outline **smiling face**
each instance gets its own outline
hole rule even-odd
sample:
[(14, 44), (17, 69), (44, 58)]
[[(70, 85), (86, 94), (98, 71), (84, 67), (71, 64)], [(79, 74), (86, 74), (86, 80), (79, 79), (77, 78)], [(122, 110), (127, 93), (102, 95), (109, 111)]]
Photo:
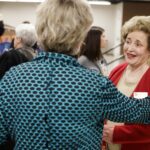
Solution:
[(141, 31), (132, 31), (134, 32), (129, 33), (126, 38), (123, 49), (124, 49), (124, 53), (125, 59), (130, 66), (134, 67), (138, 67), (145, 63), (147, 63), (147, 62), (150, 57), (150, 49), (148, 49), (148, 35), (145, 33)]

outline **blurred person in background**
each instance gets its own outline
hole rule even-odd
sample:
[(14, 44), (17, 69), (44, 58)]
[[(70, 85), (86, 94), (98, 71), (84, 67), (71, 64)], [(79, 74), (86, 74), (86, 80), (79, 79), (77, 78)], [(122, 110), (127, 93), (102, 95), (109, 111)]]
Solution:
[(1, 13), (0, 16), (0, 55), (3, 54), (6, 50), (7, 52), (9, 48), (11, 43), (9, 42), (7, 38), (5, 38), (7, 39), (3, 38), (5, 31), (5, 27), (3, 19), (3, 15)]
[[(33, 54), (34, 55), (33, 56), (39, 52), (42, 51), (37, 40), (39, 39), (37, 39), (36, 38), (36, 43), (35, 40), (33, 39), (32, 38), (33, 43), (34, 41), (35, 42), (33, 45), (29, 47), (33, 49), (31, 50)], [(32, 32), (34, 38), (35, 36), (35, 32), (34, 34), (35, 30), (34, 32), (35, 28), (34, 30), (35, 27), (29, 22), (31, 21), (23, 21), (22, 24), (31, 24), (29, 25), (25, 25), (28, 29), (30, 27), (31, 28), (32, 26), (32, 31), (24, 31), (27, 32)], [(9, 48), (12, 49), (16, 48), (14, 46), (14, 37), (11, 42), (11, 44)], [(33, 53), (33, 52), (34, 52), (35, 53)]]
[(0, 14), (0, 36), (2, 36), (5, 30), (4, 28), (4, 24), (2, 14)]
[(33, 25), (29, 23), (23, 23), (19, 25), (18, 25), (15, 30), (16, 34), (14, 39), (13, 44), (14, 49), (19, 51), (25, 55), (29, 60), (32, 60), (37, 54), (37, 53), (33, 48), (33, 47), (37, 42), (37, 36), (36, 31), (34, 25)]
[(103, 28), (96, 26), (92, 26), (87, 35), (87, 36), (84, 41), (82, 46), (81, 47), (81, 53), (79, 59), (78, 57), (78, 62), (82, 65), (89, 69), (93, 71), (95, 71), (104, 75), (107, 75), (107, 63), (104, 57), (103, 58), (102, 49), (103, 47), (104, 49), (107, 45), (107, 39), (105, 34), (105, 30)]
[[(125, 23), (122, 29), (122, 35), (124, 43), (123, 49), (126, 62), (117, 66), (117, 67), (112, 70), (109, 77), (116, 86), (118, 90), (127, 96), (132, 97), (139, 98), (143, 98), (150, 95), (150, 16), (135, 16)], [(150, 150), (150, 125), (132, 124), (127, 123), (123, 124), (119, 124), (112, 122), (108, 121), (104, 128), (104, 133), (103, 137), (106, 142), (108, 142), (108, 149), (111, 150)]]
[(19, 64), (21, 64), (21, 63), (29, 61), (27, 57), (23, 56), (25, 55), (16, 50), (12, 50), (10, 51), (4, 52), (0, 57), (0, 81), (4, 75), (6, 71), (8, 71), (11, 67), (16, 66)]

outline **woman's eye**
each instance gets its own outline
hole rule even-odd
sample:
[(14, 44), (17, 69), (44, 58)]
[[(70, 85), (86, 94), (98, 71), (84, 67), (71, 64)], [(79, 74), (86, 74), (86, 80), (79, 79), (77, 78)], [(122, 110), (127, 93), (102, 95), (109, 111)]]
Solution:
[(136, 43), (134, 44), (138, 47), (142, 46), (142, 44), (140, 43)]
[(130, 44), (131, 42), (127, 40), (128, 41), (125, 41), (126, 44)]

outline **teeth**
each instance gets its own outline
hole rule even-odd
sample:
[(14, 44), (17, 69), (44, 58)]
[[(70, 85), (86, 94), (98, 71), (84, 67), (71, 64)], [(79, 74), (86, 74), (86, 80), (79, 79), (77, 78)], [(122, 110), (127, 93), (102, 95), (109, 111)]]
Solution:
[(136, 57), (136, 55), (132, 54), (127, 54), (128, 57)]

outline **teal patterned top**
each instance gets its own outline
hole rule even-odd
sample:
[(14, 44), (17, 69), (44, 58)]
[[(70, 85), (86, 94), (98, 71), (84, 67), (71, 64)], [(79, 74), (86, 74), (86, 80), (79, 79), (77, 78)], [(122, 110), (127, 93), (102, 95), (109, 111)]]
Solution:
[(142, 100), (129, 99), (117, 91), (117, 90), (107, 78), (99, 75), (84, 68), (79, 64), (75, 58), (67, 55), (56, 53), (50, 53), (42, 52), (32, 62), (24, 63), (9, 70), (1, 81), (0, 88), (0, 144), (4, 143), (9, 136), (15, 142), (15, 146), (14, 150), (90, 150), (100, 150), (104, 118), (118, 122), (142, 122), (149, 123), (150, 105), (149, 98)]

